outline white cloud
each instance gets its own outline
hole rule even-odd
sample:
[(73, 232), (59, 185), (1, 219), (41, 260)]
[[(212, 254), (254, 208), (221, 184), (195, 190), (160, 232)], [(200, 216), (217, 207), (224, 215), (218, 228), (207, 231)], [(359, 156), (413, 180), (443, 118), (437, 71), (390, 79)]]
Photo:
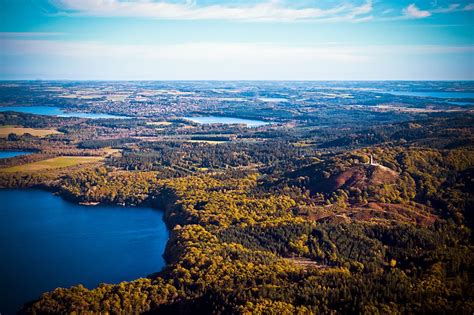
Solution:
[(449, 7), (442, 8), (438, 8), (432, 11), (434, 13), (448, 13), (456, 11), (459, 11), (460, 5), (461, 4), (455, 3), (448, 6)]
[(473, 11), (474, 9), (474, 3), (470, 3), (466, 5), (463, 9), (465, 11)]
[(423, 18), (431, 16), (431, 15), (430, 11), (425, 10), (421, 10), (413, 3), (412, 3), (405, 9), (404, 10), (404, 14), (406, 17), (415, 18)]
[(188, 0), (184, 3), (173, 3), (165, 1), (150, 1), (146, 0), (140, 1), (106, 0), (52, 0), (50, 1), (66, 14), (96, 16), (125, 17), (142, 17), (160, 19), (187, 20), (231, 20), (254, 21), (287, 21), (310, 20), (328, 20), (332, 19), (347, 20), (356, 20), (361, 18), (372, 11), (372, 0), (368, 0), (364, 3), (359, 5), (341, 4), (328, 8), (323, 9), (314, 7), (294, 8), (285, 6), (278, 0), (271, 0), (251, 5), (216, 5), (198, 6), (196, 1)]
[[(437, 14), (446, 14), (455, 12), (470, 11), (474, 11), (474, 3), (470, 3), (463, 6), (459, 3), (453, 3), (446, 7), (442, 7), (438, 6), (436, 2), (433, 2), (430, 10), (423, 10), (417, 7), (415, 3), (412, 3), (402, 10), (403, 15), (388, 17), (381, 17), (377, 20), (384, 21), (392, 21), (410, 19), (419, 19), (428, 17)], [(393, 11), (389, 9), (390, 10), (383, 11), (382, 14), (383, 15), (387, 12)]]

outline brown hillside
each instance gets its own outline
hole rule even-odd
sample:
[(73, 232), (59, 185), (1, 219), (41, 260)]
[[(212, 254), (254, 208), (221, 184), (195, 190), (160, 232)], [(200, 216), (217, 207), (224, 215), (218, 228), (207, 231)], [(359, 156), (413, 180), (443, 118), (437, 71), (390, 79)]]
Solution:
[(394, 184), (399, 175), (394, 171), (384, 166), (378, 165), (361, 164), (350, 168), (329, 178), (328, 185), (331, 191), (334, 191), (340, 188), (346, 188), (351, 187), (363, 189), (369, 186), (377, 186), (385, 184)]
[(298, 209), (298, 214), (311, 220), (320, 222), (347, 223), (353, 221), (383, 224), (390, 224), (399, 223), (412, 224), (425, 227), (433, 224), (439, 218), (433, 212), (432, 208), (419, 204), (407, 205), (409, 204), (392, 204), (376, 202), (370, 202), (369, 204), (363, 205), (353, 205), (346, 207), (342, 207), (335, 205), (322, 206), (318, 207), (302, 209)]

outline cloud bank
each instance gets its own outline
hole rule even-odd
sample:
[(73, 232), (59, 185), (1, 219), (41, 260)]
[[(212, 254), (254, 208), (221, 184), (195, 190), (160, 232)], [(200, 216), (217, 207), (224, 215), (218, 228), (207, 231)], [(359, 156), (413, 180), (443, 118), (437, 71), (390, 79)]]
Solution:
[(368, 18), (368, 14), (372, 11), (372, 0), (367, 0), (363, 3), (358, 5), (346, 3), (335, 5), (329, 8), (306, 7), (298, 8), (286, 6), (278, 0), (272, 0), (250, 5), (199, 5), (194, 1), (187, 1), (183, 3), (175, 3), (164, 1), (133, 1), (111, 0), (50, 0), (60, 10), (62, 14), (96, 16), (119, 17), (137, 17), (176, 20), (229, 20), (252, 21), (287, 21), (316, 20), (342, 20), (355, 21)]

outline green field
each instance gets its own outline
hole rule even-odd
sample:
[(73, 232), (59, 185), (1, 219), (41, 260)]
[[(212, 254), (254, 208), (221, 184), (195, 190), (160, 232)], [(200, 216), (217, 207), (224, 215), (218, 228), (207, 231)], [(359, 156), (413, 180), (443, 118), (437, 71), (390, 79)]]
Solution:
[(62, 156), (35, 162), (26, 164), (7, 168), (1, 169), (0, 168), (0, 172), (6, 173), (23, 172), (32, 172), (45, 170), (49, 169), (53, 169), (64, 168), (79, 165), (81, 164), (97, 162), (103, 160), (103, 157), (91, 156)]

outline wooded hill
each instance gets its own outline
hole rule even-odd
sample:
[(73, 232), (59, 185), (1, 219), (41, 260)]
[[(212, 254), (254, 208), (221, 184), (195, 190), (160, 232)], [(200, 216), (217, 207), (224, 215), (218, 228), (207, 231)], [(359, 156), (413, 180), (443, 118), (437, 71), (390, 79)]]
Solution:
[[(163, 180), (153, 172), (116, 172), (104, 168), (82, 171), (63, 177), (56, 185), (66, 195), (77, 200), (135, 204), (147, 203), (166, 209), (166, 221), (172, 231), (166, 251), (167, 267), (161, 272), (148, 278), (117, 285), (103, 285), (91, 291), (80, 286), (69, 289), (56, 289), (24, 308), (27, 313), (103, 312), (210, 313), (346, 313), (451, 313), (470, 314), (474, 309), (472, 225), (472, 194), (470, 190), (472, 168), (474, 164), (472, 151), (464, 149), (446, 151), (411, 147), (381, 147), (340, 153), (272, 179), (256, 172), (233, 174), (197, 175)], [(365, 165), (369, 153), (377, 156), (377, 162), (391, 170), (378, 170), (379, 166)]]

